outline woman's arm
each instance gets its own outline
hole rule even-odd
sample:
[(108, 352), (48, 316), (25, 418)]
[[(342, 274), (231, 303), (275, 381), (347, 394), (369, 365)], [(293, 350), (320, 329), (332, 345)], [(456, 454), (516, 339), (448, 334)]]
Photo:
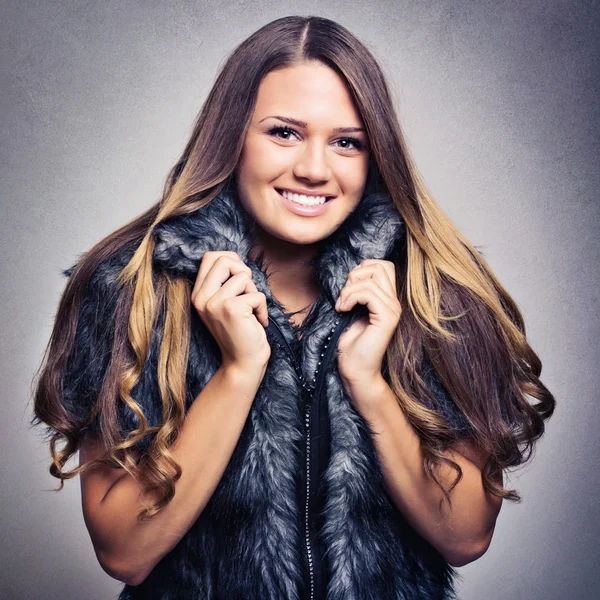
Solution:
[[(189, 408), (181, 431), (171, 450), (173, 457), (182, 469), (182, 476), (175, 484), (175, 496), (153, 519), (140, 524), (135, 516), (139, 508), (141, 488), (131, 476), (122, 470), (104, 467), (87, 470), (81, 475), (82, 499), (84, 518), (100, 564), (109, 575), (126, 583), (137, 585), (143, 581), (162, 557), (174, 547), (194, 523), (212, 496), (233, 453), (264, 373), (232, 365), (219, 368)], [(93, 436), (87, 437), (80, 451), (80, 462), (85, 462), (102, 454), (99, 442)]]
[[(376, 382), (370, 382), (366, 385), (346, 388), (354, 404), (376, 434), (374, 440), (382, 466), (386, 486), (394, 502), (414, 528), (440, 552), (452, 566), (463, 566), (475, 560), (485, 553), (491, 541), (497, 517), (501, 507), (502, 499), (487, 493), (483, 486), (481, 472), (487, 456), (471, 441), (458, 441), (444, 454), (460, 465), (464, 476), (451, 493), (452, 510), (442, 519), (438, 507), (443, 494), (438, 485), (427, 477), (424, 469), (419, 437), (405, 417), (384, 377)], [(436, 473), (446, 488), (456, 479), (457, 472), (449, 466), (442, 464)]]

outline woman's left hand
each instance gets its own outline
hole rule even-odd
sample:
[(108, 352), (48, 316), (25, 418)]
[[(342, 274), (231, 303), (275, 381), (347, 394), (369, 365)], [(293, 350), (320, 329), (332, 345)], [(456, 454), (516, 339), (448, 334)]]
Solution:
[(383, 358), (400, 320), (402, 308), (397, 297), (395, 267), (394, 262), (382, 260), (368, 259), (363, 261), (349, 273), (346, 284), (341, 291), (335, 307), (340, 313), (350, 310), (357, 304), (366, 305), (369, 312), (368, 316), (360, 316), (339, 338), (337, 359), (339, 373), (346, 387), (363, 386), (380, 380)]

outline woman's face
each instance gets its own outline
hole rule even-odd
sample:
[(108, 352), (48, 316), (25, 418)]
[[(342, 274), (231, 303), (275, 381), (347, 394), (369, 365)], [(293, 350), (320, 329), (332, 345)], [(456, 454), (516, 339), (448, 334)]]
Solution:
[[(342, 79), (330, 67), (313, 62), (271, 72), (261, 82), (254, 111), (237, 168), (238, 193), (243, 206), (257, 222), (259, 239), (266, 233), (271, 242), (283, 241), (295, 244), (311, 244), (324, 239), (336, 230), (354, 209), (362, 196), (367, 176), (369, 157), (368, 139), (360, 116)], [(333, 197), (321, 206), (304, 206), (286, 198), (280, 193), (285, 191)]]

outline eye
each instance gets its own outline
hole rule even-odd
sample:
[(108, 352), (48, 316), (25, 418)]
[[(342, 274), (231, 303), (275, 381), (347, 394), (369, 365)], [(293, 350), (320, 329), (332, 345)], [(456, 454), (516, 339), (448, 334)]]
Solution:
[(277, 134), (284, 134), (288, 135), (291, 134), (296, 135), (296, 133), (293, 129), (286, 126), (275, 126), (268, 131), (268, 134), (283, 140), (289, 140), (289, 137), (281, 137)]
[[(363, 145), (362, 141), (356, 138), (350, 137), (346, 137), (336, 141), (339, 143), (343, 142), (346, 143), (350, 142), (349, 143), (354, 145), (354, 149), (359, 150), (363, 149)], [(346, 146), (341, 149), (347, 150), (350, 147)]]

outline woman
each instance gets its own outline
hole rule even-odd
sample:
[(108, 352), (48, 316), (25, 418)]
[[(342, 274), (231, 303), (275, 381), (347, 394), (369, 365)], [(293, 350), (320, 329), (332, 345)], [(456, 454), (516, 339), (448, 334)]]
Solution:
[[(428, 195), (409, 157), (383, 75), (371, 54), (348, 30), (325, 18), (286, 17), (269, 23), (244, 41), (229, 57), (205, 103), (183, 155), (171, 171), (160, 203), (101, 241), (70, 269), (36, 391), (34, 423), (47, 423), (53, 462), (49, 471), (62, 481), (81, 474), (84, 517), (101, 566), (112, 576), (126, 583), (119, 598), (320, 599), (452, 599), (454, 568), (477, 559), (489, 546), (502, 499), (521, 500), (516, 491), (503, 488), (503, 470), (526, 462), (556, 401), (539, 379), (542, 364), (526, 340), (523, 320), (516, 306), (484, 260)], [(80, 466), (66, 472), (64, 463), (79, 450)]]

